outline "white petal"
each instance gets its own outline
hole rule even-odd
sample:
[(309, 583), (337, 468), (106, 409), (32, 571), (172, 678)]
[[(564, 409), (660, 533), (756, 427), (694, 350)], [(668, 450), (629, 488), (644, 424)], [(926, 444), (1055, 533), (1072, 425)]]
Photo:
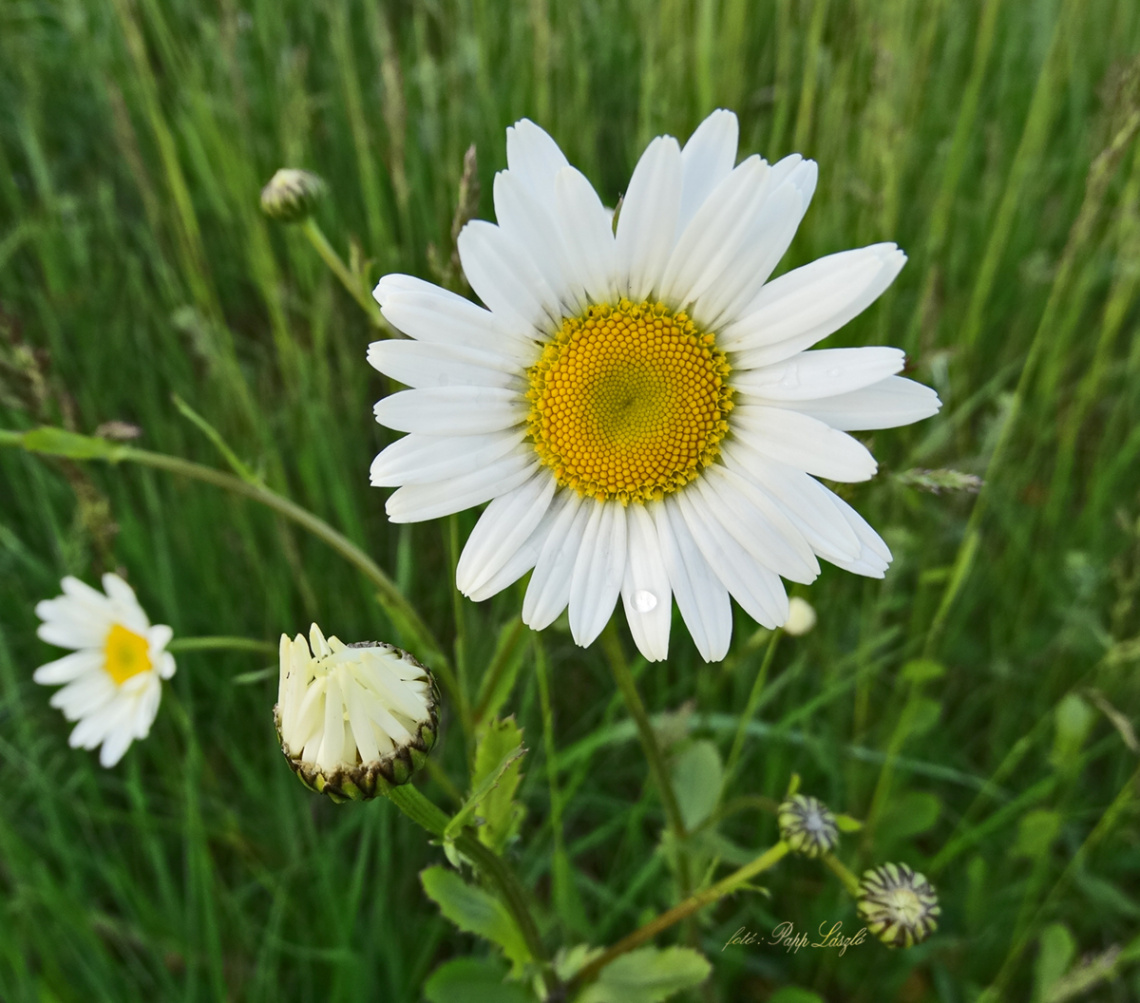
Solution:
[(633, 639), (642, 655), (649, 661), (661, 661), (667, 658), (672, 614), (672, 593), (667, 572), (661, 554), (661, 547), (654, 522), (644, 505), (634, 504), (627, 508), (627, 557), (622, 589), (623, 603)]
[[(61, 618), (46, 621), (37, 628), (37, 636), (49, 644), (71, 649), (102, 648), (111, 623), (95, 624), (89, 621), (65, 620)], [(43, 604), (37, 604), (37, 613)]]
[(522, 371), (518, 365), (506, 356), (474, 349), (405, 341), (390, 340), (371, 343), (366, 359), (374, 368), (409, 387), (422, 388), (468, 385), (504, 388), (520, 388)]
[(830, 561), (836, 566), (852, 572), (870, 577), (882, 578), (892, 558), (891, 550), (870, 525), (848, 504), (837, 496), (833, 496), (834, 503), (859, 538), (862, 545), (860, 556), (856, 561), (848, 562), (837, 560)]
[(838, 481), (855, 482), (871, 479), (877, 470), (877, 463), (866, 447), (850, 436), (804, 414), (782, 408), (754, 405), (743, 405), (732, 410), (732, 424), (737, 436), (757, 452), (815, 475)]
[(783, 362), (753, 370), (734, 372), (731, 380), (733, 387), (745, 394), (758, 399), (757, 403), (773, 402), (782, 405), (786, 402), (809, 401), (813, 406), (820, 403), (819, 398), (834, 397), (867, 387), (900, 371), (905, 363), (905, 353), (896, 348), (869, 347), (865, 348), (831, 349), (800, 353)]
[(662, 549), (662, 556), (679, 609), (698, 650), (706, 662), (721, 661), (727, 653), (731, 639), (732, 617), (729, 595), (701, 554), (671, 496), (664, 501), (650, 505)]
[(718, 347), (741, 353), (733, 361), (734, 366), (749, 369), (778, 362), (810, 347), (841, 327), (868, 307), (891, 283), (905, 263), (907, 257), (893, 244), (878, 244), (825, 257), (788, 273), (766, 284), (737, 320), (725, 327), (718, 337)]
[(891, 428), (910, 424), (938, 413), (942, 403), (933, 389), (905, 378), (892, 376), (862, 389), (825, 399), (790, 403), (783, 405), (810, 415), (837, 429), (848, 431)]
[(583, 647), (589, 646), (601, 632), (610, 618), (620, 592), (626, 560), (627, 534), (625, 510), (619, 503), (591, 501), (586, 504), (592, 509), (573, 570), (569, 600), (569, 622), (575, 642)]
[[(578, 497), (571, 491), (563, 490), (555, 493), (554, 499), (538, 524), (525, 541), (494, 575), (483, 584), (469, 593), (469, 598), (477, 602), (482, 601), (512, 584), (527, 572), (534, 568), (554, 524), (571, 497)], [(541, 469), (535, 476), (542, 477)]]
[(809, 542), (790, 520), (784, 509), (742, 475), (736, 467), (734, 451), (725, 450), (724, 454), (727, 466), (718, 464), (707, 469), (705, 475), (695, 485), (697, 491), (705, 497), (709, 508), (721, 514), (721, 523), (754, 560), (785, 578), (805, 584), (812, 582), (819, 574), (819, 566)]
[(141, 606), (138, 602), (136, 594), (129, 584), (115, 573), (105, 573), (102, 577), (102, 582), (107, 596), (114, 602), (125, 608), (136, 610), (142, 614)]
[(540, 199), (548, 200), (554, 184), (554, 179), (559, 170), (567, 166), (568, 161), (556, 142), (544, 130), (528, 119), (522, 119), (506, 129), (506, 150), (508, 167), (529, 184)]
[(551, 288), (524, 249), (513, 237), (496, 225), (480, 220), (473, 220), (464, 227), (457, 240), (457, 247), (464, 273), (472, 288), (484, 303), (512, 333), (544, 337), (546, 331), (560, 323), (562, 316), (557, 293)]
[(499, 387), (471, 386), (455, 386), (401, 391), (384, 398), (375, 405), (374, 414), (379, 423), (393, 430), (431, 435), (476, 435), (509, 428), (526, 420), (530, 408), (517, 391)]
[(708, 289), (740, 253), (745, 240), (749, 237), (754, 217), (767, 200), (768, 165), (758, 156), (752, 156), (740, 164), (704, 201), (678, 240), (667, 263), (658, 288), (660, 295), (683, 309)]
[(33, 674), (34, 682), (45, 685), (65, 684), (89, 672), (101, 671), (104, 659), (103, 652), (96, 650), (87, 649), (74, 652), (37, 668)]
[(404, 485), (390, 496), (385, 507), (390, 521), (398, 523), (424, 521), (451, 514), (482, 503), (512, 490), (527, 481), (538, 465), (531, 448), (519, 447), (514, 451), (472, 473), (437, 483)]
[(501, 229), (514, 239), (527, 257), (540, 273), (557, 300), (558, 315), (570, 316), (579, 314), (585, 305), (585, 295), (570, 260), (558, 225), (547, 207), (552, 203), (549, 198), (540, 201), (526, 183), (511, 171), (500, 171), (494, 179), (494, 199), (496, 218)]
[(106, 768), (114, 767), (120, 761), (132, 742), (134, 737), (130, 721), (124, 721), (117, 724), (107, 735), (103, 742), (100, 752), (100, 765)]
[(110, 732), (121, 724), (126, 724), (132, 705), (130, 701), (120, 699), (110, 701), (98, 709), (84, 715), (69, 736), (69, 745), (74, 748), (79, 747), (91, 749), (100, 744)]
[(134, 737), (140, 739), (147, 737), (157, 713), (161, 697), (162, 689), (160, 680), (150, 673), (147, 685), (141, 695), (137, 698), (130, 730)]
[(53, 694), (49, 701), (52, 706), (61, 710), (66, 718), (72, 721), (96, 713), (112, 701), (117, 693), (117, 688), (109, 675), (103, 671), (88, 673), (79, 677)]
[(591, 299), (597, 303), (609, 302), (615, 297), (616, 247), (610, 216), (588, 180), (577, 170), (568, 167), (559, 171), (555, 181), (556, 213), (565, 240), (568, 258), (577, 280)]
[(173, 636), (173, 630), (169, 625), (159, 624), (149, 628), (146, 633), (148, 644), (148, 652), (152, 662), (156, 660), (170, 642)]
[(836, 496), (812, 477), (802, 471), (770, 459), (744, 447), (743, 443), (735, 442), (723, 451), (728, 468), (744, 478), (775, 501), (783, 513), (800, 532), (815, 553), (827, 559), (853, 560), (859, 557), (861, 546), (859, 539), (843, 515), (832, 502)]
[(677, 236), (681, 233), (710, 194), (732, 172), (737, 152), (739, 129), (736, 114), (724, 109), (717, 109), (704, 119), (686, 143), (682, 151), (682, 191), (677, 229)]
[(698, 494), (688, 489), (676, 493), (677, 505), (694, 540), (714, 573), (740, 605), (755, 621), (772, 630), (786, 621), (788, 612), (787, 597), (779, 576), (744, 552), (725, 528), (725, 523), (733, 521), (731, 512), (715, 503), (716, 496), (712, 493)]
[(616, 246), (619, 276), (628, 277), (628, 296), (635, 303), (646, 299), (661, 276), (672, 249), (679, 212), (682, 182), (681, 155), (676, 139), (662, 135), (651, 141), (635, 168), (621, 208), (616, 237)]
[(390, 274), (380, 280), (373, 294), (381, 306), (382, 313), (391, 324), (409, 337), (422, 342), (472, 348), (507, 356), (525, 365), (530, 365), (536, 352), (534, 341), (517, 333), (512, 333), (488, 310), (450, 291), (414, 277), (400, 274)]
[[(725, 267), (694, 304), (692, 311), (710, 327), (720, 329), (736, 319), (755, 298), (787, 250), (807, 208), (803, 187), (797, 183), (800, 179), (793, 177), (774, 189), (752, 221), (740, 252), (726, 261)], [(815, 162), (807, 161), (798, 169), (810, 174)]]
[(508, 494), (494, 498), (480, 517), (467, 541), (457, 565), (456, 585), (463, 594), (470, 595), (498, 574), (528, 539), (548, 510), (557, 484), (548, 471), (539, 470), (529, 481)]
[(522, 441), (526, 433), (524, 429), (462, 437), (444, 436), (408, 435), (392, 443), (376, 456), (371, 466), (370, 481), (373, 486), (398, 486), (402, 484), (428, 484), (457, 478), (477, 471), (515, 449)]
[(557, 618), (569, 602), (572, 573), (591, 508), (584, 504), (576, 493), (567, 490), (565, 503), (552, 523), (539, 555), (525, 596), (522, 613), (523, 622), (535, 630), (542, 630)]

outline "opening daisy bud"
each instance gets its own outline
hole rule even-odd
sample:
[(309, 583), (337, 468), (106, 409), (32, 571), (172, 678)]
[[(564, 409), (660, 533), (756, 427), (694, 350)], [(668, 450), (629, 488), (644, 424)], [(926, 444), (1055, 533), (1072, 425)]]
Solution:
[(334, 636), (326, 639), (317, 625), (312, 624), (308, 642), (300, 633), (292, 640), (283, 634), (280, 643), (280, 677), (278, 702), (274, 709), (275, 723), (284, 754), (295, 774), (311, 790), (328, 795), (335, 802), (370, 799), (408, 781), (416, 769), (422, 766), (436, 739), (438, 720), (438, 692), (432, 673), (409, 653), (383, 642), (359, 642), (346, 645)]
[(310, 216), (326, 191), (326, 185), (320, 177), (307, 171), (283, 168), (278, 170), (261, 192), (260, 203), (262, 210), (268, 217), (283, 222), (299, 222)]
[(778, 822), (781, 838), (795, 852), (811, 858), (817, 858), (833, 850), (838, 842), (838, 828), (835, 816), (825, 804), (813, 797), (797, 794), (781, 804), (778, 809)]
[(116, 574), (103, 575), (103, 593), (71, 576), (62, 579), (63, 596), (37, 603), (36, 612), (43, 622), (36, 633), (46, 642), (74, 650), (70, 654), (37, 668), (32, 679), (43, 685), (66, 684), (51, 697), (51, 705), (60, 709), (69, 721), (78, 721), (69, 738), (70, 746), (92, 749), (101, 745), (100, 764), (110, 768), (120, 760), (133, 740), (147, 737), (161, 699), (161, 682), (175, 673), (175, 660), (165, 649), (173, 634), (169, 625), (151, 625), (130, 586)]
[(888, 863), (865, 872), (860, 883), (857, 904), (858, 912), (872, 934), (888, 946), (908, 948), (927, 939), (937, 928), (937, 918), (941, 912), (935, 889), (923, 875), (915, 872), (904, 864)]

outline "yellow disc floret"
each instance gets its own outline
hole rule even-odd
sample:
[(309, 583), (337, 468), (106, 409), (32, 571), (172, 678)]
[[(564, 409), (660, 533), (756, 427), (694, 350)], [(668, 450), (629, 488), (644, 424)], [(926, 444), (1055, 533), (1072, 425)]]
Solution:
[(633, 304), (623, 298), (616, 306), (594, 305), (585, 315), (566, 319), (535, 365), (529, 369), (529, 433), (541, 461), (551, 468), (558, 483), (600, 501), (614, 498), (624, 504), (659, 499), (693, 481), (718, 456), (719, 443), (727, 431), (726, 413), (732, 408), (732, 390), (725, 380), (731, 368), (711, 333), (701, 332), (684, 312), (672, 312), (661, 303)]
[(122, 685), (127, 679), (153, 668), (149, 655), (149, 644), (146, 638), (116, 623), (110, 628), (104, 648), (106, 670), (117, 685)]

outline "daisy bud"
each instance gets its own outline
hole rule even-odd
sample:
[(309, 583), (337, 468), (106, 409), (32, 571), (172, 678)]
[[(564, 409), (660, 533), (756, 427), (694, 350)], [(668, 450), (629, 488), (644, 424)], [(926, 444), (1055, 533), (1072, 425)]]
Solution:
[(872, 934), (890, 947), (910, 947), (926, 939), (937, 929), (937, 918), (941, 912), (935, 889), (923, 875), (915, 872), (904, 864), (889, 863), (865, 872), (860, 883), (857, 904), (858, 912)]
[(822, 802), (813, 797), (797, 794), (782, 803), (778, 809), (778, 822), (781, 838), (795, 852), (811, 858), (817, 858), (833, 850), (838, 843), (838, 829), (835, 816)]
[(789, 608), (788, 617), (784, 625), (784, 632), (791, 636), (803, 636), (813, 629), (817, 621), (817, 615), (813, 607), (805, 600), (799, 597), (792, 597), (789, 601)]
[(308, 643), (300, 633), (292, 640), (282, 634), (280, 646), (280, 677), (278, 701), (273, 713), (283, 752), (296, 776), (313, 791), (326, 794), (335, 802), (370, 799), (408, 781), (415, 770), (422, 766), (436, 739), (438, 720), (438, 692), (431, 672), (407, 652), (382, 642), (360, 642), (346, 645), (334, 636), (326, 640), (317, 624), (312, 625)]
[(261, 192), (260, 201), (262, 211), (271, 218), (283, 222), (299, 222), (310, 216), (327, 189), (324, 181), (316, 175), (302, 170), (282, 168), (278, 170)]

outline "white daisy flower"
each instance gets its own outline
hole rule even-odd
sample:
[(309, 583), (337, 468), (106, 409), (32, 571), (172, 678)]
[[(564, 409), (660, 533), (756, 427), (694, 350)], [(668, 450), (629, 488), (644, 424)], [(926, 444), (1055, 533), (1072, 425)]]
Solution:
[(383, 642), (358, 642), (346, 645), (334, 636), (326, 639), (317, 624), (311, 624), (309, 642), (299, 633), (293, 640), (281, 635), (279, 691), (274, 717), (283, 752), (295, 774), (312, 790), (329, 795), (335, 801), (368, 799), (408, 781), (433, 747), (438, 729), (438, 696), (431, 672), (407, 652)]
[(432, 519), (489, 501), (462, 553), (456, 585), (475, 601), (490, 597), (532, 569), (522, 616), (534, 630), (548, 626), (567, 606), (574, 640), (588, 646), (604, 628), (620, 594), (635, 642), (648, 660), (666, 658), (673, 597), (702, 657), (715, 662), (728, 652), (732, 626), (730, 595), (758, 622), (770, 628), (785, 623), (789, 605), (781, 578), (808, 584), (819, 574), (818, 557), (858, 574), (881, 578), (892, 556), (883, 541), (854, 510), (816, 480), (863, 481), (877, 471), (870, 452), (846, 432), (903, 425), (933, 415), (941, 404), (933, 390), (895, 375), (903, 368), (904, 352), (884, 347), (807, 351), (870, 305), (898, 275), (906, 256), (891, 242), (834, 254), (768, 281), (799, 225), (816, 185), (817, 166), (795, 154), (771, 165), (755, 155), (735, 166), (738, 134), (736, 115), (720, 109), (706, 119), (683, 148), (669, 135), (652, 140), (635, 169), (614, 230), (596, 191), (543, 130), (525, 119), (506, 131), (508, 169), (495, 176), (496, 224), (474, 220), (459, 234), (458, 249), (465, 274), (486, 308), (409, 275), (387, 275), (374, 290), (385, 318), (411, 339), (373, 343), (368, 358), (377, 369), (413, 389), (390, 395), (375, 407), (380, 424), (409, 434), (377, 455), (370, 472), (374, 486), (399, 486), (385, 507), (395, 523)]
[(165, 651), (173, 633), (168, 625), (152, 625), (130, 586), (119, 576), (109, 573), (102, 577), (105, 594), (71, 576), (62, 579), (63, 596), (39, 602), (35, 611), (43, 622), (36, 632), (43, 641), (74, 651), (37, 669), (32, 677), (36, 683), (47, 685), (67, 684), (52, 696), (50, 703), (61, 710), (69, 721), (79, 721), (70, 734), (69, 745), (91, 749), (101, 744), (100, 765), (111, 768), (120, 760), (133, 740), (147, 737), (161, 700), (162, 680), (171, 678), (176, 668), (173, 656)]

